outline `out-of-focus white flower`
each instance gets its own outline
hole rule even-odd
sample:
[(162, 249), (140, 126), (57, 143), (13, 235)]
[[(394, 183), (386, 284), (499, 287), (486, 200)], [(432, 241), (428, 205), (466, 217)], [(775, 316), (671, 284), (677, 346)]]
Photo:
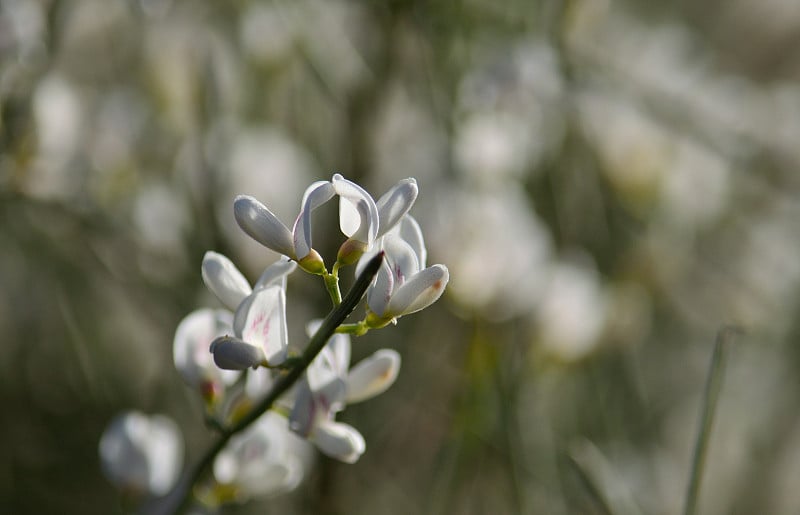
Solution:
[(235, 372), (219, 369), (213, 362), (209, 349), (213, 340), (232, 331), (233, 316), (230, 312), (223, 310), (215, 310), (206, 308), (194, 311), (183, 319), (178, 326), (174, 337), (173, 352), (175, 366), (187, 384), (198, 390), (206, 401), (211, 402), (218, 399), (224, 388), (234, 382), (239, 375)]
[[(400, 365), (400, 356), (395, 350), (382, 349), (349, 370), (350, 350), (350, 336), (343, 334), (335, 334), (309, 367), (304, 378), (299, 384), (296, 394), (295, 403), (290, 418), (290, 429), (313, 442), (322, 453), (348, 463), (355, 463), (366, 448), (364, 439), (356, 429), (346, 424), (335, 421), (335, 414), (345, 408), (346, 403), (360, 402), (381, 393), (390, 387), (396, 379)], [(319, 322), (309, 325), (309, 333), (313, 333)]]
[(300, 482), (304, 476), (302, 453), (303, 441), (289, 431), (287, 418), (269, 410), (243, 432), (234, 436), (216, 458), (213, 467), (214, 476), (219, 483), (232, 488), (234, 496), (239, 500), (255, 497), (275, 495), (293, 490)]
[(182, 467), (183, 457), (183, 440), (177, 425), (170, 419), (161, 415), (148, 416), (137, 411), (129, 411), (116, 417), (105, 430), (99, 442), (99, 452), (103, 470), (108, 479), (122, 490), (137, 495), (151, 494), (157, 496), (166, 494), (177, 481)]
[(432, 221), (433, 237), (429, 240), (436, 253), (442, 256), (454, 278), (450, 290), (460, 304), (470, 310), (476, 310), (491, 318), (500, 320), (529, 313), (535, 308), (546, 281), (546, 271), (550, 261), (552, 244), (550, 234), (521, 192), (522, 188), (512, 183), (486, 191), (471, 191), (460, 188), (452, 188), (438, 199), (437, 214)]
[(212, 342), (211, 347), (215, 363), (223, 369), (240, 370), (258, 366), (264, 362), (274, 366), (285, 361), (288, 344), (285, 305), (285, 292), (286, 276), (296, 268), (296, 264), (283, 259), (267, 267), (252, 290), (244, 277), (228, 258), (215, 252), (207, 252), (203, 259), (202, 274), (207, 286), (222, 302), (235, 311), (232, 328), (234, 336), (220, 336)]
[(584, 357), (594, 349), (599, 341), (605, 323), (607, 308), (607, 299), (593, 270), (570, 264), (557, 264), (550, 272), (550, 280), (537, 311), (537, 322), (539, 342), (546, 351), (563, 360), (572, 361)]
[(301, 204), (302, 208), (291, 231), (265, 206), (254, 198), (246, 195), (238, 195), (234, 202), (234, 215), (239, 226), (250, 236), (263, 245), (298, 262), (300, 266), (312, 273), (320, 273), (325, 269), (322, 259), (312, 247), (311, 232), (311, 215), (312, 211), (332, 198), (335, 193), (333, 184), (328, 181), (316, 181), (306, 189)]

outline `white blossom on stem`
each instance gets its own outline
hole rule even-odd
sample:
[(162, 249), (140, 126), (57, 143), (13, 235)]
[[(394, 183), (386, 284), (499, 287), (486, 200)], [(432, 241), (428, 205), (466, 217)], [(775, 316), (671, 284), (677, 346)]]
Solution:
[[(384, 262), (367, 294), (368, 311), (367, 322), (371, 327), (382, 327), (401, 316), (416, 312), (429, 306), (441, 296), (449, 280), (449, 272), (446, 266), (438, 264), (425, 268), (427, 252), (419, 225), (410, 215), (405, 215), (400, 223), (381, 238), (378, 248), (386, 253)], [(372, 253), (364, 256), (357, 269), (358, 274)]]
[(234, 199), (234, 215), (237, 222), (244, 232), (263, 245), (298, 262), (300, 266), (312, 273), (319, 273), (325, 268), (320, 255), (312, 249), (311, 216), (312, 211), (332, 198), (335, 194), (333, 184), (328, 181), (317, 181), (307, 188), (302, 199), (301, 210), (291, 230), (282, 222), (263, 204), (251, 196), (239, 195)]
[(214, 462), (213, 471), (216, 481), (232, 490), (234, 497), (239, 500), (244, 500), (254, 497), (272, 496), (293, 490), (300, 482), (304, 475), (304, 441), (289, 431), (287, 418), (272, 411), (267, 411), (243, 432), (234, 436), (217, 456)]
[(266, 268), (252, 289), (239, 271), (225, 256), (212, 252), (206, 252), (202, 267), (204, 280), (211, 291), (215, 293), (222, 302), (235, 311), (232, 324), (233, 336), (228, 335), (220, 336), (213, 341), (210, 349), (219, 368), (234, 370), (243, 370), (250, 367), (257, 367), (262, 364), (277, 365), (285, 361), (288, 344), (285, 299), (286, 276), (298, 266), (284, 258)]
[(238, 378), (239, 374), (228, 370), (222, 370), (215, 365), (209, 352), (210, 345), (215, 338), (228, 334), (232, 331), (233, 314), (225, 310), (215, 310), (207, 308), (193, 311), (181, 321), (176, 331), (173, 346), (173, 354), (175, 367), (188, 385), (199, 391), (205, 400), (210, 403), (219, 399), (226, 386), (230, 385)]
[(295, 403), (290, 418), (290, 426), (293, 431), (313, 442), (322, 453), (344, 462), (353, 463), (365, 452), (366, 444), (360, 433), (352, 426), (335, 421), (336, 413), (344, 409), (346, 403), (360, 402), (383, 392), (395, 381), (400, 365), (400, 356), (395, 350), (382, 349), (349, 370), (350, 350), (350, 336), (343, 334), (335, 334), (309, 367), (295, 394)]

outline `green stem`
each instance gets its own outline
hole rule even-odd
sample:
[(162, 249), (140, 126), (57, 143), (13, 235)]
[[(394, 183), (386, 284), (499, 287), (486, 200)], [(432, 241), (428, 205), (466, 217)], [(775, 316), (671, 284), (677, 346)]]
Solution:
[(355, 336), (362, 336), (367, 333), (371, 329), (367, 326), (365, 321), (361, 321), (357, 323), (347, 324), (342, 324), (336, 329), (336, 333), (340, 333), (349, 334)]
[(234, 435), (244, 430), (268, 410), (269, 410), (278, 398), (291, 388), (302, 375), (336, 330), (357, 306), (381, 266), (384, 256), (382, 251), (369, 262), (344, 299), (327, 316), (318, 330), (311, 339), (305, 351), (299, 358), (298, 365), (280, 377), (267, 396), (232, 427), (222, 433), (216, 442), (208, 449), (188, 476), (188, 481), (181, 481), (173, 492), (165, 498), (165, 502), (177, 502), (175, 508), (167, 507), (162, 513), (172, 513), (176, 515), (185, 512), (191, 503), (192, 489), (209, 469), (217, 455)]
[(684, 509), (684, 515), (694, 515), (696, 508), (708, 443), (710, 439), (715, 411), (724, 374), (725, 357), (725, 351), (728, 344), (741, 331), (733, 327), (723, 327), (718, 333), (716, 339), (705, 387), (701, 412), (700, 424), (693, 454), (689, 483), (687, 488), (686, 503)]
[(342, 303), (342, 298), (339, 283), (338, 272), (334, 265), (334, 273), (326, 273), (322, 275), (325, 283), (326, 288), (335, 308)]

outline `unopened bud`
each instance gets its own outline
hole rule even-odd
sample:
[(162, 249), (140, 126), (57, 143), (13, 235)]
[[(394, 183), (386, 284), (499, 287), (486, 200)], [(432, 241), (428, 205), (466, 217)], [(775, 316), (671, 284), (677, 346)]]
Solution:
[(348, 238), (341, 246), (337, 255), (337, 262), (344, 266), (348, 266), (357, 262), (368, 248), (366, 242), (360, 241), (350, 238)]
[(323, 275), (326, 270), (324, 262), (322, 258), (316, 250), (311, 249), (307, 255), (298, 261), (298, 265), (307, 272), (317, 275)]

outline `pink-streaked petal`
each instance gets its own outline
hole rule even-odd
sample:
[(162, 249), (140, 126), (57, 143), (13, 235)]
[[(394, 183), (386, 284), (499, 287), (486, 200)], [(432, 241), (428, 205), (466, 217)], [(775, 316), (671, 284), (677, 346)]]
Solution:
[(242, 331), (242, 339), (250, 344), (261, 348), (269, 364), (276, 365), (285, 362), (288, 344), (285, 298), (285, 291), (279, 286), (273, 285), (254, 292), (249, 301), (249, 307)]
[(394, 286), (394, 279), (389, 265), (385, 259), (376, 275), (375, 281), (367, 293), (367, 303), (371, 311), (379, 316), (383, 316), (392, 294)]
[(213, 355), (214, 361), (218, 367), (227, 370), (244, 370), (251, 367), (256, 368), (264, 361), (265, 357), (264, 353), (261, 348), (257, 347), (237, 338), (228, 336), (221, 336), (214, 340), (210, 346), (210, 351)]
[(340, 198), (340, 228), (345, 235), (357, 241), (366, 243), (369, 248), (376, 239), (379, 223), (379, 217), (377, 207), (371, 196), (362, 187), (344, 178), (339, 174), (334, 174), (332, 181), (336, 193)]
[(395, 291), (407, 281), (411, 277), (420, 271), (419, 263), (415, 252), (409, 244), (397, 236), (391, 234), (384, 237), (383, 244), (383, 249), (386, 254), (386, 261), (389, 265), (393, 275)]
[(209, 250), (204, 256), (201, 269), (203, 279), (206, 285), (227, 308), (234, 310), (252, 291), (247, 280), (231, 261), (226, 256)]
[(324, 420), (317, 425), (309, 437), (315, 444), (320, 451), (329, 456), (346, 463), (355, 463), (365, 451), (366, 445), (363, 436), (354, 428), (346, 424), (332, 421)]
[(397, 234), (411, 246), (417, 256), (420, 269), (426, 268), (427, 251), (421, 229), (417, 221), (410, 215), (405, 215), (397, 227)]
[(395, 382), (400, 368), (401, 360), (399, 353), (390, 349), (381, 349), (359, 363), (351, 369), (348, 377), (346, 403), (356, 403), (371, 398), (385, 391)]
[(234, 215), (237, 222), (244, 232), (263, 245), (277, 252), (295, 258), (294, 246), (291, 232), (273, 213), (260, 202), (251, 196), (239, 195), (234, 199)]
[(223, 371), (214, 365), (212, 358), (208, 351), (211, 343), (215, 338), (231, 332), (232, 314), (224, 310), (200, 309), (191, 313), (180, 322), (176, 330), (173, 345), (173, 355), (175, 366), (187, 384), (196, 388), (202, 387), (204, 381), (220, 382), (228, 385), (233, 383), (237, 378), (239, 374), (231, 371)]
[(413, 205), (418, 195), (418, 187), (415, 179), (411, 178), (407, 178), (400, 181), (382, 196), (376, 203), (380, 222), (377, 237), (379, 237), (391, 230), (403, 218)]
[(438, 299), (443, 292), (449, 279), (448, 269), (443, 265), (433, 265), (410, 278), (405, 284), (395, 290), (385, 311), (393, 316), (399, 316), (413, 313), (427, 307)]
[(277, 285), (285, 289), (287, 276), (293, 272), (297, 267), (297, 263), (283, 256), (280, 260), (268, 266), (264, 271), (254, 286), (254, 290), (273, 285)]
[(300, 260), (308, 255), (312, 247), (311, 214), (315, 209), (329, 200), (334, 196), (334, 189), (332, 184), (327, 181), (317, 181), (307, 188), (304, 194), (301, 211), (296, 220), (292, 232), (293, 246), (296, 259)]

